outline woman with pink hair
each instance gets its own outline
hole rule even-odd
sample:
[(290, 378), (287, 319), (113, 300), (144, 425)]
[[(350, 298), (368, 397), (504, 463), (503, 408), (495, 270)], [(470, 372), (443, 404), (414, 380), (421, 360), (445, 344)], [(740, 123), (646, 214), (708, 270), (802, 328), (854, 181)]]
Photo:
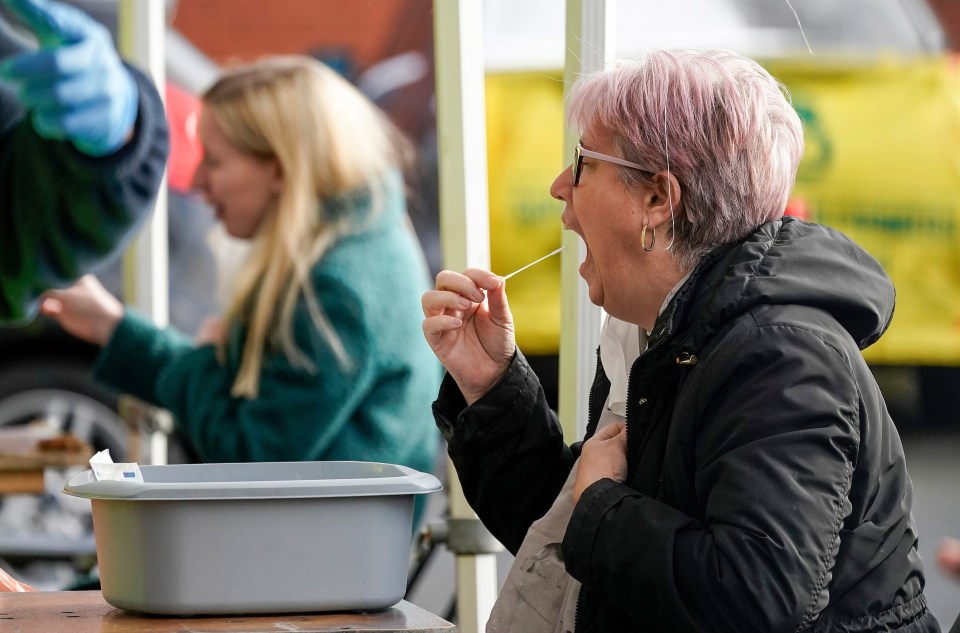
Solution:
[(572, 167), (558, 174), (550, 193), (564, 205), (560, 221), (584, 240), (587, 255), (579, 268), (593, 302), (606, 311), (585, 440), (568, 447), (535, 375), (517, 348), (504, 280), (485, 270), (442, 271), (422, 299), (425, 337), (448, 371), (433, 409), (467, 498), (486, 526), (516, 557), (486, 628), (492, 632), (689, 631), (693, 632), (940, 631), (923, 597), (924, 577), (911, 510), (912, 491), (898, 434), (861, 352), (884, 333), (894, 310), (894, 287), (877, 261), (835, 230), (783, 216), (803, 150), (802, 126), (781, 85), (755, 62), (728, 52), (658, 51), (581, 78), (568, 101), (570, 123), (581, 132)]

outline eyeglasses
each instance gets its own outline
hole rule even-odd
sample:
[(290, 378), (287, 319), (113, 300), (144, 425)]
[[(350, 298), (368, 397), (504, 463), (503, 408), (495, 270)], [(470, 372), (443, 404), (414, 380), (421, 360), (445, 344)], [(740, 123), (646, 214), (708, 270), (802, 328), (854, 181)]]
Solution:
[(649, 175), (653, 175), (653, 172), (638, 164), (608, 155), (595, 152), (585, 149), (580, 144), (576, 144), (574, 151), (574, 159), (571, 166), (573, 179), (572, 182), (573, 187), (578, 185), (582, 170), (584, 157), (592, 158), (638, 170)]

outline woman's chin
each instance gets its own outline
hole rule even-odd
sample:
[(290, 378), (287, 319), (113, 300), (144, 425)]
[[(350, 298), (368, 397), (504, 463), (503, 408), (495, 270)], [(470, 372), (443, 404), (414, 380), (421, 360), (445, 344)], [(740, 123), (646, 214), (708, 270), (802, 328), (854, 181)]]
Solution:
[(599, 282), (593, 282), (586, 280), (588, 288), (588, 297), (593, 304), (599, 307), (603, 307), (604, 298), (604, 294), (602, 286)]
[(603, 307), (603, 301), (604, 299), (602, 291), (595, 292), (590, 288), (589, 294), (589, 298), (591, 302), (598, 307)]
[(580, 264), (579, 271), (580, 275), (587, 285), (588, 289), (588, 295), (591, 302), (596, 305), (602, 307), (603, 297), (603, 289), (595, 269), (592, 265), (589, 256)]

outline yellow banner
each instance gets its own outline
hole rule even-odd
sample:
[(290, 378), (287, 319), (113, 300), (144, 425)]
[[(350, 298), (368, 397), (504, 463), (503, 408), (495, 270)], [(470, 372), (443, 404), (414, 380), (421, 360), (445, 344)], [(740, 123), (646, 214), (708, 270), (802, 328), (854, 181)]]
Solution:
[(878, 364), (960, 364), (960, 77), (951, 59), (940, 58), (909, 61), (886, 60), (873, 66), (843, 66), (821, 62), (765, 63), (767, 68), (790, 89), (793, 102), (804, 123), (806, 147), (791, 206), (806, 212), (811, 220), (839, 229), (879, 260), (897, 288), (897, 305), (892, 325), (879, 342), (864, 352), (867, 359)]
[[(897, 287), (897, 309), (889, 331), (864, 354), (871, 362), (893, 364), (960, 364), (960, 76), (954, 60), (938, 58), (907, 61), (890, 59), (871, 65), (846, 65), (818, 59), (764, 64), (789, 90), (805, 127), (806, 149), (789, 211), (843, 231), (880, 261)], [(562, 167), (563, 83), (560, 73), (491, 73), (486, 80), (490, 194), (491, 263), (494, 272), (504, 275), (559, 247), (561, 203), (550, 198), (548, 188)], [(509, 280), (509, 297), (516, 322), (518, 343), (527, 353), (556, 354), (559, 340), (560, 258), (552, 258)]]
[[(564, 206), (549, 195), (550, 185), (563, 167), (563, 92), (562, 73), (553, 74), (541, 73), (509, 73), (488, 75), (485, 84), (486, 91), (491, 264), (494, 274), (505, 275), (560, 247), (562, 225), (559, 218)], [(508, 280), (508, 295), (515, 322), (518, 345), (527, 354), (554, 354), (558, 353), (560, 324), (560, 256), (548, 259)]]

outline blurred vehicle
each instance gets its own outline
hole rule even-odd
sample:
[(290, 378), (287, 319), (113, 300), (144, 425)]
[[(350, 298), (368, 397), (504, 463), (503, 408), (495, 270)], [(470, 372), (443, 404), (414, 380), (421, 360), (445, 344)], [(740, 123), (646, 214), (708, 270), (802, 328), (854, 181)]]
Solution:
[[(890, 369), (911, 371), (912, 384), (887, 399), (901, 410), (897, 423), (910, 424), (910, 418), (955, 420), (960, 390), (936, 388), (946, 384), (943, 371), (960, 380), (955, 368), (960, 365), (960, 247), (960, 67), (947, 50), (943, 29), (924, 0), (809, 0), (792, 4), (759, 0), (677, 0), (671, 3), (619, 2), (616, 8), (616, 58), (636, 57), (655, 47), (727, 48), (757, 59), (787, 86), (805, 126), (806, 151), (787, 212), (836, 227), (862, 245), (883, 264), (898, 289), (897, 311), (887, 334), (864, 354), (878, 374)], [(548, 198), (547, 189), (563, 164), (559, 130), (564, 126), (562, 106), (563, 16), (544, 1), (487, 0), (485, 7), (490, 205), (491, 262), (494, 272), (508, 272), (556, 248), (560, 243), (559, 203)], [(558, 352), (560, 317), (559, 259), (539, 265), (510, 282), (519, 347), (548, 357)], [(917, 403), (898, 403), (901, 394)]]

